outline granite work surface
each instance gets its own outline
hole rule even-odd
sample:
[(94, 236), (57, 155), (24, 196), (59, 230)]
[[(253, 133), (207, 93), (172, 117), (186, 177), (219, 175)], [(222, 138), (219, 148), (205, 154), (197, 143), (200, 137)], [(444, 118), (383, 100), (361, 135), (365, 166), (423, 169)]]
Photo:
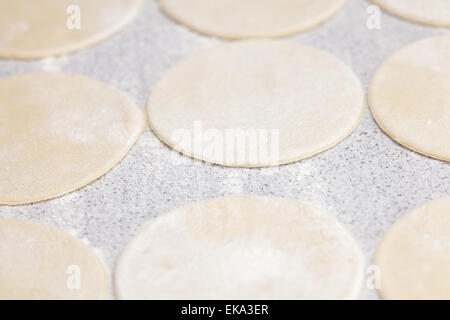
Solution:
[[(273, 169), (232, 169), (206, 164), (177, 155), (157, 139), (148, 127), (127, 157), (108, 174), (85, 188), (60, 198), (37, 204), (21, 206), (0, 206), (0, 218), (20, 218), (49, 223), (75, 233), (100, 251), (111, 273), (123, 248), (142, 223), (164, 214), (174, 208), (194, 201), (234, 194), (266, 195), (293, 198), (322, 207), (334, 215), (351, 230), (361, 244), (369, 265), (379, 240), (394, 222), (406, 212), (431, 200), (450, 194), (450, 164), (417, 154), (395, 143), (379, 129), (367, 108), (362, 121), (350, 137), (334, 148), (310, 159)], [(199, 50), (226, 42), (190, 31), (168, 19), (152, 0), (146, 0), (138, 18), (115, 36), (93, 47), (69, 55), (30, 61), (0, 60), (0, 77), (43, 71), (58, 71), (79, 73), (102, 81), (125, 92), (143, 109), (151, 89), (162, 75), (182, 58)], [(401, 20), (385, 13), (381, 14), (381, 29), (369, 29), (367, 25), (369, 1), (350, 0), (347, 6), (335, 17), (321, 26), (285, 39), (313, 46), (334, 54), (353, 69), (361, 80), (366, 90), (372, 75), (381, 62), (398, 49), (421, 38), (450, 32), (446, 29), (428, 27)], [(361, 298), (374, 299), (378, 297), (376, 291), (365, 288)]]

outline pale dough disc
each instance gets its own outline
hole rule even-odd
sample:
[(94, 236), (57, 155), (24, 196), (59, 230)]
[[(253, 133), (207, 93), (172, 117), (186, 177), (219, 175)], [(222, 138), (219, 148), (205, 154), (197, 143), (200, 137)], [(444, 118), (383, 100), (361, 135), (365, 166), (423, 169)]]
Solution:
[(351, 234), (330, 215), (297, 201), (277, 198), (241, 196), (209, 200), (185, 206), (146, 224), (127, 246), (119, 260), (116, 272), (116, 286), (117, 296), (122, 299), (311, 299), (353, 299), (359, 296), (364, 270), (364, 259), (357, 243)]
[[(294, 162), (319, 153), (339, 143), (353, 131), (359, 122), (364, 108), (364, 94), (360, 82), (351, 70), (336, 58), (316, 49), (288, 42), (268, 40), (249, 40), (225, 45), (202, 51), (182, 61), (168, 72), (153, 90), (148, 103), (148, 109), (151, 127), (162, 140), (175, 149), (192, 157), (221, 165), (239, 167), (262, 167)], [(247, 141), (243, 141), (244, 133), (248, 133)], [(238, 135), (240, 140), (232, 140)]]
[(450, 27), (450, 0), (372, 0), (372, 1), (391, 13), (402, 18), (415, 22), (440, 27)]
[(380, 293), (384, 299), (450, 299), (450, 196), (432, 202), (414, 210), (400, 219), (389, 231), (384, 237), (377, 250), (374, 263), (379, 267), (381, 284)]
[(145, 114), (122, 93), (95, 80), (79, 75), (55, 73), (41, 73), (0, 79), (0, 169), (0, 204), (22, 204), (46, 200), (73, 191), (86, 185), (103, 175), (119, 162), (127, 153), (141, 134), (145, 126)]
[(303, 31), (326, 21), (338, 12), (346, 4), (347, 0), (238, 0), (159, 0), (160, 6), (169, 16), (196, 31), (209, 35), (232, 39), (264, 38), (284, 36)]
[(63, 231), (48, 225), (27, 221), (20, 220), (0, 219), (0, 300), (33, 299), (109, 299), (109, 276), (103, 263), (90, 248), (81, 241)]
[[(139, 6), (142, 0), (56, 0), (0, 0), (0, 57), (13, 58), (36, 58), (72, 52), (94, 44), (99, 41), (113, 34), (134, 18), (138, 11)], [(80, 10), (80, 29), (69, 29), (67, 22), (72, 17), (75, 11), (71, 11), (69, 6), (77, 5)]]
[(439, 159), (450, 161), (450, 36), (440, 36), (417, 42), (402, 49), (385, 61), (375, 74), (369, 88), (369, 103), (374, 117), (383, 130), (397, 142), (417, 152)]

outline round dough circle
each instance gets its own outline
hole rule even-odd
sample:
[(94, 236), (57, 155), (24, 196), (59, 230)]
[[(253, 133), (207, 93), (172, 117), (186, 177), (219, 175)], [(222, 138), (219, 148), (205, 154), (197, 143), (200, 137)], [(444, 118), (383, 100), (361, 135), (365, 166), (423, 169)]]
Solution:
[(444, 27), (450, 27), (450, 2), (447, 0), (371, 0), (376, 4), (380, 6), (387, 11), (397, 16), (414, 22), (421, 23), (433, 26)]
[(63, 231), (48, 225), (27, 221), (20, 220), (0, 219), (0, 300), (35, 299), (109, 299), (109, 276), (103, 263), (90, 248), (81, 241)]
[(450, 162), (450, 36), (441, 36), (419, 41), (400, 50), (384, 62), (374, 75), (369, 88), (369, 104), (375, 119), (383, 130), (396, 141), (400, 144), (422, 154)]
[(146, 224), (127, 246), (119, 261), (116, 273), (116, 289), (118, 297), (122, 299), (273, 299), (353, 299), (359, 296), (364, 270), (364, 260), (358, 245), (350, 233), (330, 215), (297, 201), (277, 198), (241, 196), (209, 200), (185, 206)]
[(192, 0), (188, 1), (182, 0), (159, 0), (160, 6), (166, 14), (175, 20), (200, 33), (230, 39), (242, 39), (276, 37), (284, 36), (300, 32), (318, 25), (326, 21), (343, 8), (348, 0), (244, 0)]
[[(265, 167), (293, 162), (312, 156), (336, 145), (351, 133), (359, 123), (364, 107), (364, 94), (360, 82), (351, 70), (336, 58), (316, 49), (288, 42), (268, 40), (251, 40), (228, 44), (202, 51), (182, 61), (168, 72), (153, 90), (148, 103), (150, 124), (155, 133), (166, 143), (176, 150), (195, 158), (226, 166), (239, 167)], [(238, 135), (239, 140), (231, 140)]]
[(122, 93), (95, 80), (79, 75), (55, 73), (41, 73), (0, 79), (0, 168), (0, 203), (9, 205), (31, 203), (53, 198), (80, 188), (92, 182), (107, 172), (123, 158), (134, 144), (143, 131), (146, 122), (145, 114)]
[[(0, 0), (0, 57), (9, 58), (21, 58), (25, 59), (38, 58), (72, 52), (92, 45), (110, 36), (123, 27), (135, 17), (137, 13), (142, 0), (42, 0)], [(73, 23), (78, 11), (74, 5), (79, 7), (80, 29), (73, 28)]]
[(384, 237), (377, 250), (375, 257), (375, 263), (380, 269), (381, 282), (380, 295), (386, 299), (450, 299), (450, 197), (446, 197), (427, 204), (405, 215), (394, 225)]

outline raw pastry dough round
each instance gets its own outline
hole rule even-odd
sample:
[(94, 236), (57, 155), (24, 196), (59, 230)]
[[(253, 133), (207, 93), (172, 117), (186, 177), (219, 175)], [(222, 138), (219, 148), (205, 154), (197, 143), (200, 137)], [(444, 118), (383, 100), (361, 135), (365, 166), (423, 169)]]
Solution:
[[(155, 133), (170, 146), (179, 151), (195, 158), (226, 166), (241, 167), (263, 167), (294, 162), (319, 153), (339, 143), (353, 131), (359, 122), (364, 108), (364, 94), (361, 84), (352, 71), (335, 57), (313, 48), (283, 41), (263, 40), (249, 40), (225, 45), (202, 51), (184, 60), (169, 71), (155, 87), (149, 99), (148, 106), (150, 124)], [(253, 133), (258, 139), (234, 140), (228, 137), (237, 136), (244, 137), (244, 133)]]
[(184, 206), (145, 225), (127, 246), (119, 261), (116, 273), (116, 288), (118, 297), (124, 299), (231, 299), (353, 299), (359, 296), (364, 270), (364, 260), (358, 245), (350, 233), (330, 215), (297, 201), (277, 198), (241, 196), (215, 199)]
[[(112, 35), (134, 18), (138, 11), (139, 6), (142, 0), (24, 0), (0, 0), (0, 57), (13, 58), (39, 58), (47, 56), (68, 53), (92, 45), (101, 40)], [(75, 11), (70, 10), (73, 5), (80, 7), (80, 29), (69, 29), (68, 24)]]
[(372, 0), (372, 1), (391, 13), (402, 18), (415, 22), (441, 27), (450, 27), (450, 1), (446, 0)]
[(103, 175), (119, 162), (127, 153), (141, 134), (145, 126), (145, 114), (122, 93), (99, 82), (79, 75), (55, 73), (41, 73), (0, 79), (0, 169), (0, 204), (22, 204), (46, 200), (73, 191), (86, 185)]
[(231, 39), (263, 38), (284, 36), (303, 31), (326, 21), (339, 11), (346, 4), (347, 0), (244, 0), (188, 0), (159, 0), (160, 6), (169, 16), (196, 31), (205, 34)]
[(402, 217), (389, 231), (384, 237), (377, 250), (375, 258), (375, 263), (380, 269), (381, 282), (380, 295), (386, 299), (450, 299), (450, 197), (446, 197), (427, 204)]
[(450, 161), (450, 36), (440, 36), (417, 42), (402, 49), (385, 61), (375, 74), (369, 88), (369, 103), (374, 117), (383, 130), (397, 142), (417, 152), (439, 159)]
[(0, 219), (0, 300), (33, 299), (109, 299), (109, 276), (102, 262), (89, 247), (69, 234), (51, 226), (28, 221), (18, 220)]

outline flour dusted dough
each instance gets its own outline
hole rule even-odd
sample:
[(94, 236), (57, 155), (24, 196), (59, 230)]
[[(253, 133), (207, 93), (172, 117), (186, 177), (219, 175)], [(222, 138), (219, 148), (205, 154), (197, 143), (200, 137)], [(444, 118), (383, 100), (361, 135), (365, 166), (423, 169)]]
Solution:
[(127, 246), (120, 259), (116, 273), (116, 288), (118, 297), (124, 299), (330, 299), (347, 299), (358, 298), (364, 270), (364, 260), (357, 244), (352, 235), (331, 216), (319, 210), (293, 200), (264, 197), (239, 196), (209, 200), (185, 206), (146, 224)]
[[(266, 40), (251, 40), (228, 44), (202, 51), (182, 61), (168, 72), (153, 90), (148, 103), (150, 125), (159, 137), (173, 148), (195, 158), (226, 166), (245, 167), (262, 167), (293, 162), (319, 153), (337, 144), (351, 133), (358, 124), (364, 108), (364, 95), (360, 82), (350, 69), (333, 56), (312, 48), (287, 42)], [(245, 144), (228, 138), (227, 134), (239, 135), (240, 131), (254, 133), (259, 139), (245, 140)], [(262, 156), (266, 152), (272, 156), (279, 153), (274, 164), (273, 158)], [(221, 143), (219, 138), (223, 139), (223, 148), (216, 148)], [(192, 134), (179, 134), (188, 129)], [(264, 134), (270, 138), (264, 139)]]
[(446, 0), (372, 0), (372, 1), (391, 13), (414, 22), (422, 23), (434, 26), (445, 27), (450, 27), (450, 1)]
[(4, 219), (0, 219), (0, 300), (9, 299), (105, 299), (109, 297), (109, 276), (102, 262), (89, 247), (69, 234), (51, 226), (28, 221)]
[(417, 42), (402, 49), (384, 62), (373, 78), (369, 90), (369, 103), (375, 118), (384, 131), (399, 143), (417, 152), (439, 159), (450, 161), (450, 36), (440, 36)]
[(241, 39), (283, 36), (303, 31), (324, 22), (338, 12), (348, 0), (230, 0), (159, 0), (160, 6), (169, 16), (196, 31), (206, 34), (224, 38)]
[(75, 190), (88, 184), (106, 173), (123, 158), (141, 134), (145, 126), (145, 115), (139, 108), (120, 92), (94, 80), (74, 74), (44, 73), (16, 76), (0, 80), (0, 204), (20, 204), (46, 200)]
[[(134, 18), (142, 0), (17, 0), (0, 0), (0, 57), (13, 58), (37, 58), (75, 51), (91, 45), (113, 34)], [(70, 30), (67, 26), (67, 21), (73, 15), (67, 11), (70, 5), (77, 5), (81, 11), (81, 28)]]
[(376, 252), (375, 263), (380, 269), (381, 281), (380, 293), (384, 299), (450, 299), (450, 197), (446, 197), (427, 204), (407, 214), (398, 221), (384, 237)]

